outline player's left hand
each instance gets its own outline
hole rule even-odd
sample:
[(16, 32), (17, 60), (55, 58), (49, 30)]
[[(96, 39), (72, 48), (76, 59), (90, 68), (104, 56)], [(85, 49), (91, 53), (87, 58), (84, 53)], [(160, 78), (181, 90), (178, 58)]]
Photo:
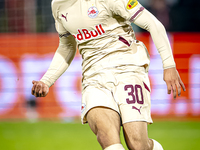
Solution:
[(180, 77), (178, 72), (175, 67), (173, 68), (165, 69), (164, 72), (164, 81), (166, 82), (167, 86), (168, 94), (172, 94), (171, 93), (172, 90), (174, 99), (176, 99), (177, 93), (178, 91), (178, 96), (182, 95), (181, 94), (181, 86), (183, 90), (186, 91), (185, 87)]

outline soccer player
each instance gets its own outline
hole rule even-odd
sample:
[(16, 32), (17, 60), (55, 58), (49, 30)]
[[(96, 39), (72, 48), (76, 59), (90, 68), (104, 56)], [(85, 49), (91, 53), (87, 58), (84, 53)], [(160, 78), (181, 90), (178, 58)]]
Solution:
[(33, 81), (32, 94), (38, 97), (45, 97), (49, 91), (49, 88), (66, 70), (75, 56), (77, 45), (82, 57), (82, 108), (81, 117), (82, 123), (88, 123), (91, 129), (97, 137), (98, 142), (104, 150), (124, 150), (120, 140), (120, 128), (122, 125), (127, 146), (130, 150), (163, 150), (162, 146), (156, 141), (148, 138), (147, 125), (152, 122), (150, 108), (151, 104), (150, 99), (150, 87), (148, 75), (148, 70), (150, 61), (148, 52), (142, 42), (137, 40), (131, 26), (131, 22), (150, 32), (152, 38), (162, 59), (164, 72), (164, 79), (167, 85), (168, 94), (172, 93), (175, 99), (178, 93), (179, 97), (181, 93), (181, 86), (185, 92), (184, 84), (181, 80), (176, 68), (168, 38), (167, 37), (165, 29), (161, 23), (136, 0), (52, 0), (52, 10), (60, 40), (59, 45), (49, 68), (40, 81)]

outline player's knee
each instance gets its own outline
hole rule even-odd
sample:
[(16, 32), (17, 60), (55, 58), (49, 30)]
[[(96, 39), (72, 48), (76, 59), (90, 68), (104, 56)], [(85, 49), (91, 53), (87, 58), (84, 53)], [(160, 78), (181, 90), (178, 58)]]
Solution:
[(148, 141), (146, 140), (136, 140), (132, 141), (130, 144), (129, 142), (128, 148), (131, 150), (151, 150), (152, 148)]
[(115, 143), (120, 143), (120, 137), (118, 133), (109, 131), (107, 130), (103, 131), (105, 130), (98, 130), (96, 135), (97, 137), (97, 139), (100, 144), (102, 148), (105, 148)]
[(104, 143), (107, 143), (108, 138), (107, 140), (108, 137), (105, 132), (104, 132), (100, 130), (98, 130), (98, 132), (96, 134), (98, 142), (102, 145), (104, 145)]
[[(113, 143), (118, 142), (118, 140), (116, 141), (116, 138), (113, 136), (111, 135), (113, 134), (108, 131), (108, 132), (102, 130), (98, 130), (96, 135), (97, 137), (98, 142), (102, 145), (104, 145), (104, 147), (109, 145)], [(114, 133), (113, 135), (115, 135)]]

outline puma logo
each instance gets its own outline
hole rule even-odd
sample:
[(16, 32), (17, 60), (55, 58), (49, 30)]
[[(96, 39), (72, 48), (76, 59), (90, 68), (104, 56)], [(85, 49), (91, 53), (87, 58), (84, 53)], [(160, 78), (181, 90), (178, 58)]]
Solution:
[(138, 110), (138, 111), (141, 115), (141, 110), (142, 106), (140, 106), (139, 110), (137, 107), (133, 106), (132, 105), (132, 109), (134, 109)]
[(66, 13), (66, 16), (62, 14), (62, 17), (65, 18), (66, 22), (67, 20), (67, 14), (69, 13)]

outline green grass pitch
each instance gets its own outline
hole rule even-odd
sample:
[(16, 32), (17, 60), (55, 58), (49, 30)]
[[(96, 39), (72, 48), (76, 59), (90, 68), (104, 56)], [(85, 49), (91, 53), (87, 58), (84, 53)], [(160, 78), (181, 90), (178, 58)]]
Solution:
[[(98, 143), (94, 134), (90, 130), (88, 125), (83, 125), (80, 123), (69, 123), (47, 122), (39, 122), (35, 123), (21, 122), (0, 122), (0, 150), (102, 150)], [(200, 122), (154, 122), (154, 124), (148, 126), (149, 133), (149, 137), (155, 139), (160, 142), (163, 146), (165, 150), (196, 150), (200, 149)], [(122, 144), (125, 145), (123, 137), (123, 133), (121, 133)]]

